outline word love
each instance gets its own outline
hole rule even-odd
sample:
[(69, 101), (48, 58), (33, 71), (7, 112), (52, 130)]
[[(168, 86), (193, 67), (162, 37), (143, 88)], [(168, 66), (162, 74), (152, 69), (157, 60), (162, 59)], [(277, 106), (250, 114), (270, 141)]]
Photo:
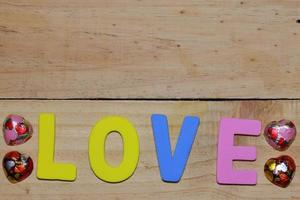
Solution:
[[(112, 183), (116, 183), (124, 181), (133, 175), (138, 163), (140, 146), (137, 132), (133, 124), (125, 118), (118, 116), (108, 116), (98, 121), (94, 126), (90, 134), (88, 150), (90, 167), (96, 176), (101, 180)], [(234, 170), (232, 164), (234, 160), (240, 160), (251, 161), (256, 160), (256, 147), (234, 146), (234, 136), (237, 135), (259, 136), (261, 131), (261, 122), (257, 120), (252, 120), (228, 118), (222, 118), (220, 122), (218, 143), (217, 164), (217, 183), (225, 184), (255, 185), (257, 182), (257, 175), (255, 170)], [(163, 181), (176, 183), (180, 181), (185, 169), (200, 123), (200, 118), (193, 116), (186, 116), (183, 121), (180, 132), (174, 152), (171, 149), (167, 117), (165, 115), (153, 114), (151, 120), (160, 174)], [(44, 180), (52, 180), (75, 181), (77, 174), (77, 168), (74, 164), (68, 163), (57, 163), (54, 158), (55, 136), (55, 115), (48, 113), (40, 114), (39, 123), (39, 137), (37, 171), (37, 178)], [(286, 150), (292, 143), (296, 135), (296, 129), (293, 123), (287, 120), (283, 120), (278, 122), (271, 122), (265, 129), (264, 134), (267, 141), (274, 149), (282, 151)], [(288, 156), (280, 156), (282, 157), (269, 159), (264, 167), (265, 173), (268, 179), (275, 184), (282, 187), (286, 187), (292, 180), (296, 167), (293, 159)], [(5, 140), (8, 145), (18, 145), (27, 141), (32, 135), (32, 129), (30, 124), (23, 118), (19, 116), (9, 116), (5, 121), (3, 127), (4, 136)], [(33, 163), (30, 157), (24, 155), (17, 152), (11, 152), (6, 155), (3, 161), (3, 166), (9, 179), (18, 182), (18, 177), (22, 180), (29, 176), (33, 167)], [(122, 138), (123, 144), (123, 158), (121, 163), (117, 167), (111, 166), (106, 162), (105, 155), (105, 144), (107, 136), (113, 132), (118, 132)], [(24, 173), (18, 173), (20, 168), (24, 169)]]

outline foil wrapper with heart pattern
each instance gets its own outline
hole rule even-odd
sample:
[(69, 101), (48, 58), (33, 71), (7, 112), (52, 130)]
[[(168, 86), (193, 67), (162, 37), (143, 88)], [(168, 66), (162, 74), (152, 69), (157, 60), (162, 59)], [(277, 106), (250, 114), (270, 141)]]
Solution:
[(292, 121), (283, 119), (284, 120), (270, 122), (266, 127), (264, 131), (264, 135), (267, 142), (275, 149), (281, 151), (283, 151), (289, 148), (289, 147), (293, 142), (296, 136), (297, 131), (295, 126), (293, 122)]
[(2, 164), (6, 176), (11, 183), (16, 183), (24, 180), (32, 173), (33, 167), (33, 162), (31, 158), (25, 154), (20, 153), (16, 151), (11, 151), (4, 156)]

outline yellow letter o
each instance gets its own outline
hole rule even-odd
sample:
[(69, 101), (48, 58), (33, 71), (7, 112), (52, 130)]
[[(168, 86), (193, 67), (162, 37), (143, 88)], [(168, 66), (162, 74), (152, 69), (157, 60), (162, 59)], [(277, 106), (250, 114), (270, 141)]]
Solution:
[[(135, 127), (125, 118), (117, 116), (110, 116), (102, 119), (96, 123), (92, 130), (89, 140), (89, 157), (90, 165), (95, 175), (102, 180), (108, 182), (114, 183), (121, 182), (129, 178), (134, 172), (137, 166), (139, 158), (139, 141), (137, 133)], [(108, 165), (105, 159), (105, 143), (107, 136), (112, 132), (118, 132), (122, 138), (123, 142), (123, 159), (119, 166), (115, 167)]]

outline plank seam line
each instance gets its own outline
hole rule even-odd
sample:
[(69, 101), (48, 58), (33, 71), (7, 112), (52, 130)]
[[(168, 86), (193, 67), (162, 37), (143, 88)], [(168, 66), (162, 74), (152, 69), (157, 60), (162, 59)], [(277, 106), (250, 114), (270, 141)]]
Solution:
[(300, 100), (300, 98), (0, 98), (1, 101), (13, 101), (20, 100), (29, 101), (33, 100), (48, 101), (264, 101), (272, 101), (279, 100), (283, 101), (288, 100), (286, 101), (295, 100)]

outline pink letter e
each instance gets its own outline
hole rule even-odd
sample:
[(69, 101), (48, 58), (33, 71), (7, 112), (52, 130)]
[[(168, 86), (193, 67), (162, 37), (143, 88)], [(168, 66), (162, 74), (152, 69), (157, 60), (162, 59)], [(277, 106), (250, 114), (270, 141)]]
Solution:
[(233, 170), (233, 161), (256, 161), (256, 147), (234, 146), (234, 135), (240, 135), (259, 136), (261, 128), (261, 122), (256, 120), (235, 119), (231, 118), (222, 118), (220, 122), (219, 133), (218, 145), (217, 170), (217, 182), (220, 184), (227, 184), (250, 185), (256, 185), (257, 181), (257, 176), (256, 171), (252, 170)]

